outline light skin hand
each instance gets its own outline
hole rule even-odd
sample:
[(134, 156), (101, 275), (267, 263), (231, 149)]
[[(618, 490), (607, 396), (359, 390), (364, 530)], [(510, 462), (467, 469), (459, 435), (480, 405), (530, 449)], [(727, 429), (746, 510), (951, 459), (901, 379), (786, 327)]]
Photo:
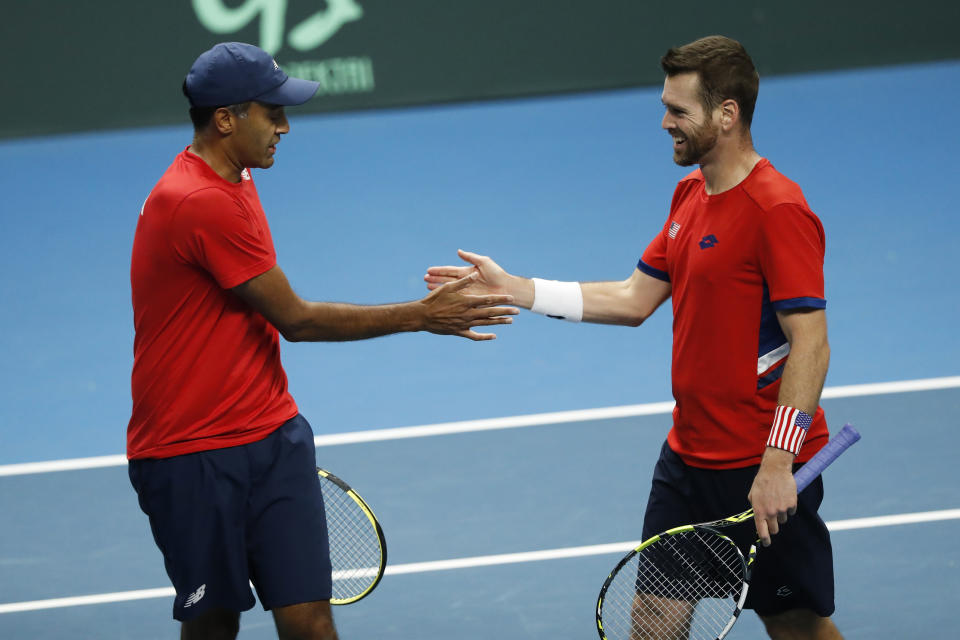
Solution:
[(532, 280), (511, 275), (489, 257), (458, 249), (458, 256), (469, 264), (465, 266), (434, 266), (429, 268), (424, 278), (428, 288), (432, 291), (443, 285), (453, 282), (472, 274), (476, 274), (476, 279), (464, 292), (478, 294), (498, 294), (513, 296), (512, 304), (528, 309), (533, 305), (534, 289)]
[(754, 519), (758, 536), (764, 546), (771, 545), (771, 537), (779, 532), (779, 526), (787, 521), (788, 517), (796, 514), (797, 502), (797, 486), (792, 474), (794, 455), (788, 451), (767, 447), (762, 459), (761, 464), (748, 496), (754, 511)]

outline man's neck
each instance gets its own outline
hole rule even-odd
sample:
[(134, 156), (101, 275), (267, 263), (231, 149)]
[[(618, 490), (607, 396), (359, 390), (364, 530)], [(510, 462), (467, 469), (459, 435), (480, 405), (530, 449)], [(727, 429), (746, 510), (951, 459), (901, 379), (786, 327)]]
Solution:
[(710, 158), (699, 164), (705, 180), (705, 187), (708, 195), (715, 195), (731, 189), (741, 183), (752, 171), (762, 158), (754, 149), (752, 145), (748, 143), (725, 149), (715, 148)]
[(241, 175), (243, 168), (233, 161), (223, 148), (217, 145), (212, 145), (205, 141), (199, 137), (195, 137), (188, 151), (199, 157), (203, 160), (219, 175), (226, 180), (233, 183), (239, 183), (241, 180)]

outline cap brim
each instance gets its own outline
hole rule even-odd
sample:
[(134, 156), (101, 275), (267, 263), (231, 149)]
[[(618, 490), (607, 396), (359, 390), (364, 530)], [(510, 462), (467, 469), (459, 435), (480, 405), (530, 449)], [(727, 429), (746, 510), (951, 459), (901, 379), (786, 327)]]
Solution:
[(291, 106), (303, 104), (312, 98), (319, 88), (319, 82), (305, 80), (298, 78), (289, 77), (282, 84), (272, 90), (253, 98), (254, 100), (265, 103), (286, 106)]

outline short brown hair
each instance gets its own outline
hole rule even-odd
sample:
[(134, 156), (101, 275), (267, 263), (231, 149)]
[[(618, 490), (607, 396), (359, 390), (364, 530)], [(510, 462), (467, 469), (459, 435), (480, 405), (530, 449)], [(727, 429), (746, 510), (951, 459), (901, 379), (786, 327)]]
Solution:
[(749, 55), (740, 43), (727, 37), (714, 35), (703, 38), (682, 46), (669, 49), (659, 62), (667, 77), (688, 72), (696, 72), (700, 80), (701, 103), (711, 112), (725, 100), (732, 99), (738, 103), (742, 120), (748, 130), (751, 124), (759, 88), (759, 76)]

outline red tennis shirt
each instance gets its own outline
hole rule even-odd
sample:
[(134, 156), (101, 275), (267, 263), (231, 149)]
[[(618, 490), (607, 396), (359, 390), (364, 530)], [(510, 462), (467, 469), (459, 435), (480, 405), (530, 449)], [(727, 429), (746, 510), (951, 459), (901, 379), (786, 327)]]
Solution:
[(225, 181), (199, 157), (187, 150), (179, 154), (147, 198), (138, 221), (132, 251), (131, 278), (135, 333), (132, 384), (133, 409), (127, 432), (128, 458), (161, 458), (244, 444), (261, 439), (298, 413), (281, 364), (278, 330), (229, 289), (271, 269), (277, 262), (271, 234), (249, 170), (244, 170), (240, 184)]
[[(822, 224), (809, 208), (799, 186), (782, 175), (764, 158), (740, 184), (724, 193), (707, 195), (703, 175), (698, 168), (677, 185), (665, 226), (645, 250), (637, 268), (672, 285), (673, 314), (672, 387), (676, 403), (672, 428), (668, 435), (669, 446), (689, 465), (707, 468), (736, 468), (759, 464), (770, 431), (789, 345), (777, 321), (776, 311), (797, 308), (825, 308), (823, 269), (825, 239)], [(828, 431), (822, 408), (818, 408), (797, 460), (804, 463), (828, 440)]]

